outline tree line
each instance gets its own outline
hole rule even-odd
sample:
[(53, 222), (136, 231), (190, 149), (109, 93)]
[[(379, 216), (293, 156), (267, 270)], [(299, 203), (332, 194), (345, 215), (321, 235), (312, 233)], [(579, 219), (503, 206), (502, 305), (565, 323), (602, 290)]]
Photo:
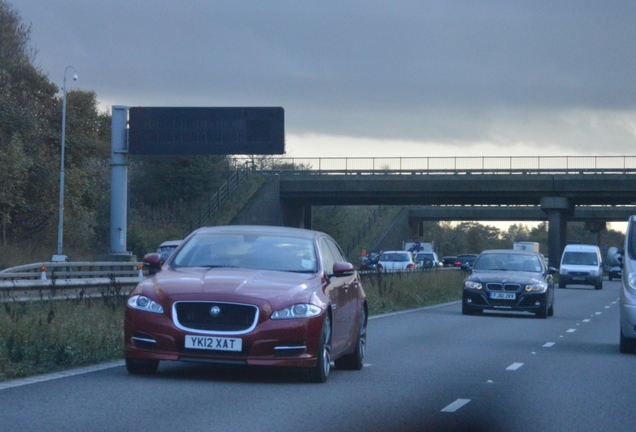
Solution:
[[(17, 10), (8, 1), (0, 0), (0, 168), (0, 268), (26, 261), (48, 260), (55, 251), (57, 239), (63, 98), (59, 87), (35, 63), (37, 52), (30, 40), (31, 26), (23, 21)], [(110, 150), (111, 114), (100, 110), (97, 95), (92, 90), (68, 90), (66, 97), (64, 216), (64, 253), (76, 259), (94, 259), (109, 249), (110, 187)], [(172, 233), (170, 227), (179, 223), (174, 220), (186, 214), (213, 189), (226, 179), (231, 168), (230, 160), (223, 156), (204, 157), (141, 158), (129, 160), (129, 242), (149, 247), (162, 238), (181, 235), (178, 226)]]

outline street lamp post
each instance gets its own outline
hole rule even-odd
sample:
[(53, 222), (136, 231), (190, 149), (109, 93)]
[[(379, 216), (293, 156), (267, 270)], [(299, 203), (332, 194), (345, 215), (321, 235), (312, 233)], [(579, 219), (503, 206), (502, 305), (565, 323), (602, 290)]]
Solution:
[(53, 256), (52, 261), (67, 261), (68, 258), (62, 254), (63, 238), (63, 218), (64, 196), (64, 172), (65, 150), (65, 133), (66, 111), (66, 74), (69, 69), (73, 69), (73, 80), (77, 80), (78, 78), (75, 68), (72, 66), (67, 66), (64, 71), (63, 90), (62, 124), (61, 141), (61, 151), (60, 174), (59, 206), (59, 214), (58, 233), (57, 250), (56, 255)]

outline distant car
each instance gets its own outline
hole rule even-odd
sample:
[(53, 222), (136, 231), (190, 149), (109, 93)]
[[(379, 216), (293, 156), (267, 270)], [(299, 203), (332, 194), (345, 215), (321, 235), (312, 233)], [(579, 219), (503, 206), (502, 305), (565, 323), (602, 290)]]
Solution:
[(443, 256), (441, 262), (443, 267), (454, 267), (457, 256)]
[(423, 268), (435, 268), (439, 266), (439, 262), (437, 254), (434, 252), (419, 252), (415, 254), (414, 259), (418, 267)]
[[(170, 360), (241, 365), (284, 367), (302, 370), (310, 382), (326, 382), (332, 363), (339, 369), (361, 370), (365, 356), (368, 309), (366, 299), (358, 273), (333, 238), (322, 232), (296, 228), (265, 226), (236, 226), (202, 227), (189, 235), (155, 275), (140, 282), (128, 296), (124, 324), (125, 349), (124, 353), (126, 368), (130, 374), (154, 374), (160, 362)], [(161, 266), (160, 254), (154, 252), (143, 259), (154, 268)]]
[(156, 252), (161, 255), (161, 262), (165, 262), (172, 252), (181, 244), (182, 240), (171, 240), (161, 243)]
[(377, 265), (378, 271), (385, 272), (390, 272), (413, 271), (416, 265), (411, 253), (407, 251), (401, 251), (386, 251), (381, 254)]
[(553, 276), (558, 270), (546, 266), (541, 254), (533, 251), (498, 250), (487, 250), (482, 252), (474, 263), (471, 273), (463, 282), (462, 306), (462, 314), (467, 315), (484, 312), (484, 310), (521, 311), (534, 313), (538, 318), (545, 318), (554, 314), (554, 283)]
[(470, 269), (477, 258), (478, 254), (459, 254), (461, 255), (457, 255), (454, 264), (455, 267), (460, 267), (464, 266), (466, 269)]
[(365, 256), (362, 256), (361, 259), (360, 270), (369, 271), (376, 271), (378, 262), (380, 257), (380, 253), (376, 253), (372, 252)]
[(608, 270), (608, 278), (611, 282), (614, 279), (621, 279), (622, 277), (622, 270), (621, 266), (610, 266)]

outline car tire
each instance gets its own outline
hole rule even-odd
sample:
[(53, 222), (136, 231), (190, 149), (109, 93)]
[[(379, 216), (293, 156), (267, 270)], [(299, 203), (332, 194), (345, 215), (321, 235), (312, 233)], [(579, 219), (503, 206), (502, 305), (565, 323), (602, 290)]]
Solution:
[(462, 315), (472, 315), (473, 313), (472, 309), (468, 307), (462, 302)]
[(155, 374), (158, 368), (159, 364), (159, 360), (139, 360), (126, 357), (125, 362), (128, 373), (138, 375), (150, 375)]
[(344, 356), (334, 361), (335, 368), (345, 370), (361, 370), (363, 367), (366, 350), (366, 341), (367, 323), (366, 312), (363, 308), (360, 318), (360, 321), (358, 333), (356, 341), (356, 345), (353, 353)]
[(547, 300), (546, 301), (541, 307), (535, 314), (537, 318), (541, 318), (543, 319), (548, 317), (549, 313), (548, 307)]
[(318, 350), (316, 365), (308, 370), (307, 375), (308, 381), (314, 383), (325, 383), (328, 378), (331, 366), (331, 321), (330, 316), (327, 312), (323, 324), (322, 333)]
[(619, 349), (621, 353), (632, 354), (636, 351), (636, 339), (628, 338), (623, 335), (622, 329), (621, 328), (620, 335)]
[(603, 282), (601, 279), (601, 282), (595, 286), (595, 289), (598, 290), (602, 290), (603, 288)]

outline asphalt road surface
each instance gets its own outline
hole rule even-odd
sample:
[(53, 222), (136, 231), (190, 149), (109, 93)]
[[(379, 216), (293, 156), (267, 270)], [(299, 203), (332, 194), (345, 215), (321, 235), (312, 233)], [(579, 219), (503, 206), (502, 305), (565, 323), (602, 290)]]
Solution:
[(556, 290), (555, 316), (540, 320), (529, 314), (507, 313), (486, 313), (480, 316), (462, 316), (459, 302), (402, 313), (373, 317), (369, 322), (367, 360), (362, 371), (332, 371), (327, 384), (303, 383), (299, 376), (279, 370), (234, 368), (188, 363), (161, 363), (157, 376), (129, 376), (121, 362), (9, 382), (0, 382), (0, 431), (284, 431), (541, 431), (636, 431), (636, 411), (633, 407), (636, 385), (636, 355), (619, 354), (619, 282), (604, 281), (604, 290), (597, 291), (590, 287), (571, 287)]

